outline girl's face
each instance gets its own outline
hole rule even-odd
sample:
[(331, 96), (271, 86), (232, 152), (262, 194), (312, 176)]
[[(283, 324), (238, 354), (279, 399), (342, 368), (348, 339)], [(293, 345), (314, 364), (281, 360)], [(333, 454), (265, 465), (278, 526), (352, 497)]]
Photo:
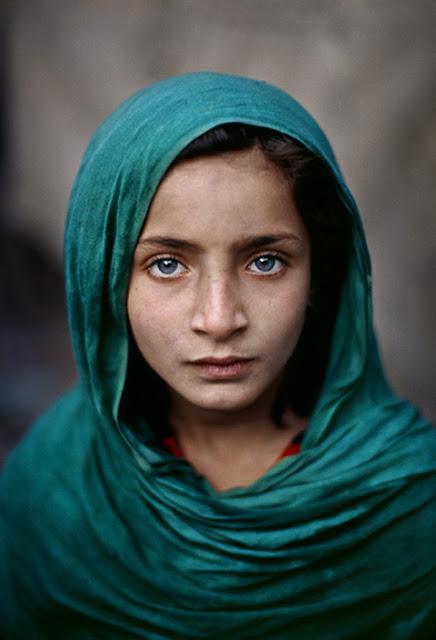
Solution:
[(168, 385), (173, 400), (211, 411), (236, 411), (249, 408), (276, 388), (286, 363), (292, 354), (302, 331), (310, 286), (310, 247), (308, 234), (296, 209), (290, 185), (280, 170), (256, 148), (184, 161), (171, 169), (163, 180), (154, 198), (134, 255), (128, 295), (128, 315), (134, 338), (145, 360)]

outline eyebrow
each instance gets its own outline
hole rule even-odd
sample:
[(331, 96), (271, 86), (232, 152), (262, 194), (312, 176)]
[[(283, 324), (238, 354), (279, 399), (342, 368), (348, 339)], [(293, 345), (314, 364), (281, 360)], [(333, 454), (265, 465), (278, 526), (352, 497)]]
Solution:
[(169, 237), (159, 236), (155, 236), (153, 237), (140, 239), (138, 242), (138, 246), (145, 246), (149, 245), (156, 246), (164, 246), (170, 248), (177, 249), (181, 248), (193, 250), (197, 248), (194, 244), (184, 240)]
[[(256, 236), (250, 236), (243, 239), (237, 243), (238, 248), (243, 248), (249, 250), (257, 249), (264, 246), (284, 241), (301, 242), (301, 239), (297, 236), (293, 234), (272, 234), (274, 235)], [(180, 239), (164, 236), (153, 236), (152, 237), (140, 239), (137, 246), (146, 246), (150, 245), (155, 246), (162, 246), (174, 249), (182, 249), (194, 251), (198, 250), (198, 246), (188, 241)]]

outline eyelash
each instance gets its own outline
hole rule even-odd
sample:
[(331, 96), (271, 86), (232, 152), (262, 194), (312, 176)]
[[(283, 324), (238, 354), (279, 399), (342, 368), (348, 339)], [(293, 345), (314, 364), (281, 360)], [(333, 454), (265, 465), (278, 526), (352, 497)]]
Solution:
[[(261, 258), (267, 258), (276, 260), (275, 264), (279, 263), (280, 265), (279, 270), (261, 272), (263, 271), (255, 271), (248, 269), (251, 273), (255, 273), (257, 276), (264, 277), (271, 277), (277, 275), (282, 271), (285, 266), (287, 266), (287, 262), (279, 254), (272, 252), (266, 252), (258, 255), (251, 259), (248, 266), (252, 265), (257, 260)], [(169, 254), (157, 257), (145, 268), (153, 278), (163, 280), (174, 280), (179, 278), (184, 273), (176, 274), (169, 274), (165, 275), (161, 272), (160, 274), (153, 273), (153, 268), (157, 266), (160, 262), (166, 261), (164, 260), (172, 261), (180, 265), (184, 266), (180, 260), (174, 256)], [(183, 270), (188, 270), (185, 266)]]

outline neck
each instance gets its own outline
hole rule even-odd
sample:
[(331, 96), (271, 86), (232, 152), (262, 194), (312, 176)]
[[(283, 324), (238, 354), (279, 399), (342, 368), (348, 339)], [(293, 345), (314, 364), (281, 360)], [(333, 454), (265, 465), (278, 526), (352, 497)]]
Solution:
[(247, 486), (259, 478), (272, 467), (293, 436), (304, 428), (304, 419), (298, 418), (291, 410), (284, 415), (284, 426), (279, 428), (273, 422), (271, 415), (273, 395), (267, 400), (237, 411), (210, 411), (191, 405), (184, 400), (176, 397), (171, 398), (170, 422), (175, 430), (185, 459), (218, 490), (226, 490), (235, 487)]
[(233, 411), (213, 411), (194, 406), (177, 396), (171, 396), (169, 421), (175, 431), (182, 449), (186, 454), (191, 453), (213, 455), (215, 459), (228, 460), (233, 460), (244, 455), (253, 455), (253, 452), (267, 451), (271, 448), (275, 450), (281, 443), (285, 443), (302, 428), (302, 421), (290, 409), (284, 414), (284, 426), (279, 428), (272, 419), (272, 406), (275, 394), (270, 393), (268, 398), (261, 398), (254, 404), (242, 409)]

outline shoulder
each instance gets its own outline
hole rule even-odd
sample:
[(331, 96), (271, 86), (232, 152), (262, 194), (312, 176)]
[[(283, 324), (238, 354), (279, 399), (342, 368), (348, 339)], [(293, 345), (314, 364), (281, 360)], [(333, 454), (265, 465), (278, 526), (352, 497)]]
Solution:
[(72, 480), (84, 463), (92, 431), (86, 428), (87, 421), (79, 419), (86, 409), (82, 395), (76, 389), (61, 398), (33, 424), (25, 437), (7, 459), (0, 477), (0, 520), (5, 531), (4, 540), (8, 540), (11, 547), (29, 549), (29, 541), (36, 547), (41, 541), (47, 538), (47, 531), (57, 520), (61, 521), (65, 505), (74, 490)]
[(74, 390), (59, 399), (49, 410), (37, 419), (23, 439), (7, 458), (0, 479), (0, 495), (2, 500), (8, 502), (8, 496), (11, 492), (15, 495), (21, 493), (20, 488), (30, 485), (35, 489), (50, 482), (50, 477), (60, 465), (64, 465), (78, 426), (79, 417), (83, 407), (83, 399), (78, 390)]
[(34, 423), (23, 440), (8, 458), (0, 479), (0, 590), (6, 594), (5, 615), (10, 615), (19, 601), (27, 607), (32, 607), (35, 602), (50, 602), (50, 576), (57, 572), (67, 545), (80, 530), (80, 523), (83, 518), (83, 505), (79, 497), (79, 488), (92, 436), (86, 420), (81, 419), (86, 411), (86, 404), (78, 390), (64, 396)]
[(54, 507), (61, 487), (66, 488), (68, 478), (83, 467), (95, 430), (95, 425), (87, 414), (89, 410), (86, 399), (79, 389), (75, 389), (60, 398), (48, 411), (37, 419), (24, 438), (6, 460), (0, 479), (0, 513), (12, 521), (20, 520), (23, 525), (25, 521), (34, 522), (35, 513)]

